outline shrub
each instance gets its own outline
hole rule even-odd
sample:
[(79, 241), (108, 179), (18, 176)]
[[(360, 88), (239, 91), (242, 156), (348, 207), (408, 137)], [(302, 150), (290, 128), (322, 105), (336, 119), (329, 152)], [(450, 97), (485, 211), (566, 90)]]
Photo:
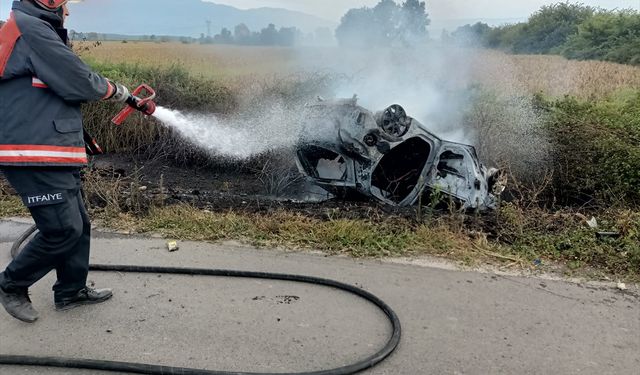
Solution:
[(640, 65), (640, 12), (629, 10), (612, 12), (600, 12), (580, 25), (577, 33), (571, 36), (562, 51), (566, 57), (583, 60), (588, 59), (595, 59), (635, 65)]
[(474, 144), (485, 164), (502, 168), (510, 172), (512, 180), (505, 198), (509, 200), (518, 200), (520, 204), (551, 206), (636, 207), (640, 205), (640, 90), (620, 91), (605, 98), (593, 99), (580, 99), (573, 97), (550, 99), (539, 94), (532, 98), (504, 95), (493, 90), (478, 88), (471, 90), (471, 104), (465, 116), (465, 128), (474, 134)]
[(634, 65), (640, 65), (640, 14), (637, 10), (627, 9), (606, 10), (567, 2), (544, 6), (530, 17), (527, 22), (506, 25), (492, 28), (484, 27), (480, 24), (463, 26), (453, 33), (454, 38), (464, 41), (472, 34), (482, 45), (492, 48), (498, 48), (509, 52), (523, 54), (562, 54), (569, 59), (590, 60), (601, 60)]
[(640, 92), (623, 93), (604, 101), (582, 101), (568, 97), (563, 99), (541, 103), (551, 114), (547, 126), (552, 146), (552, 163), (554, 174), (554, 197), (562, 204), (640, 205)]
[(549, 53), (564, 44), (569, 36), (576, 33), (579, 24), (593, 15), (594, 9), (580, 4), (559, 3), (551, 5), (544, 6), (534, 14), (530, 18), (514, 41), (512, 48), (515, 53)]

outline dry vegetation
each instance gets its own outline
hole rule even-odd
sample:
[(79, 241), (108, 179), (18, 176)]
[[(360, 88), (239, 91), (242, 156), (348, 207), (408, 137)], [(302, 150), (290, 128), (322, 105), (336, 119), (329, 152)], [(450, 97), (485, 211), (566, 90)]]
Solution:
[(156, 67), (168, 67), (176, 64), (185, 68), (192, 74), (214, 79), (231, 78), (242, 76), (265, 76), (287, 72), (295, 72), (293, 57), (295, 53), (294, 49), (274, 47), (251, 47), (170, 43), (136, 42), (123, 43), (119, 42), (105, 42), (97, 47), (88, 42), (77, 42), (76, 49), (82, 50), (84, 46), (88, 49), (81, 53), (82, 57), (101, 62), (117, 64), (122, 62), (135, 63)]
[(599, 61), (582, 61), (568, 60), (560, 56), (538, 55), (509, 55), (501, 52), (487, 51), (480, 54), (478, 63), (473, 65), (472, 78), (488, 87), (507, 88), (513, 86), (515, 82), (528, 92), (532, 94), (541, 93), (552, 96), (561, 96), (568, 95), (586, 99), (602, 98), (624, 89), (637, 89), (640, 85), (640, 67), (619, 64)]
[[(466, 54), (471, 61), (471, 80), (491, 88), (514, 90), (514, 83), (529, 93), (543, 93), (553, 96), (571, 95), (581, 98), (601, 98), (624, 89), (634, 89), (640, 87), (640, 67), (597, 61), (572, 61), (559, 56), (527, 55), (511, 55), (496, 51), (478, 50)], [(91, 47), (83, 53), (83, 57), (100, 62), (115, 63), (128, 62), (151, 66), (169, 66), (177, 64), (187, 69), (190, 73), (208, 78), (231, 80), (254, 78), (263, 79), (270, 76), (288, 76), (294, 73), (304, 71), (306, 67), (299, 65), (295, 58), (298, 53), (294, 48), (249, 47), (171, 43), (131, 42), (127, 43), (106, 42), (96, 47)], [(342, 54), (333, 48), (323, 48), (318, 54), (320, 58), (331, 58)]]

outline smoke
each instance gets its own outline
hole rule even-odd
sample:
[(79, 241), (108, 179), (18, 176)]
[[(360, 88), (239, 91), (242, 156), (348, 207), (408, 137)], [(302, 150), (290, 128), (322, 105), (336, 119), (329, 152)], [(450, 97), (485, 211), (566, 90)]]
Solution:
[(373, 111), (380, 111), (393, 104), (401, 104), (409, 115), (415, 118), (441, 137), (454, 141), (471, 143), (474, 136), (461, 126), (464, 116), (463, 110), (468, 104), (469, 99), (464, 89), (469, 81), (468, 51), (437, 47), (429, 48), (425, 47), (415, 48), (392, 48), (346, 49), (332, 51), (323, 59), (305, 56), (301, 59), (310, 63), (312, 69), (331, 69), (349, 78), (335, 86), (335, 94), (339, 97), (350, 97), (356, 93), (359, 98), (359, 104)]
[(246, 159), (265, 153), (292, 149), (302, 141), (330, 140), (335, 130), (331, 121), (319, 121), (315, 127), (302, 129), (307, 120), (304, 105), (316, 99), (316, 95), (350, 98), (357, 93), (359, 104), (372, 111), (380, 111), (393, 104), (400, 104), (428, 130), (446, 140), (474, 145), (478, 150), (480, 158), (493, 166), (506, 167), (518, 175), (530, 177), (542, 168), (549, 153), (549, 145), (541, 128), (542, 120), (532, 104), (532, 96), (526, 84), (519, 80), (519, 71), (510, 60), (485, 51), (432, 43), (414, 48), (300, 48), (289, 68), (299, 73), (276, 77), (269, 81), (255, 81), (246, 85), (238, 92), (239, 108), (234, 114), (222, 116), (207, 114), (183, 113), (159, 107), (156, 117), (183, 137), (215, 156), (236, 159)]
[(301, 129), (307, 120), (304, 106), (318, 95), (349, 98), (357, 93), (360, 105), (375, 112), (394, 104), (401, 104), (409, 115), (417, 119), (431, 132), (446, 140), (474, 145), (478, 149), (481, 159), (494, 166), (509, 167), (515, 174), (531, 175), (534, 165), (542, 166), (548, 155), (548, 144), (540, 126), (542, 121), (532, 105), (532, 97), (525, 84), (518, 79), (518, 71), (509, 59), (499, 58), (479, 50), (434, 44), (413, 49), (401, 48), (346, 49), (336, 48), (299, 48), (293, 67), (300, 73), (286, 78), (277, 77), (269, 81), (255, 81), (244, 86), (238, 93), (240, 104), (236, 113), (223, 116), (208, 114), (184, 113), (159, 107), (155, 117), (186, 139), (215, 156), (236, 159), (246, 159), (268, 152), (293, 149), (300, 141), (332, 140), (333, 122), (319, 119), (315, 127)]
[[(240, 96), (239, 109), (235, 114), (227, 115), (189, 113), (158, 107), (154, 115), (161, 123), (178, 133), (181, 137), (208, 153), (213, 157), (240, 161), (276, 151), (290, 150), (303, 139), (318, 140), (333, 136), (327, 127), (305, 128), (302, 132), (305, 119), (304, 104), (310, 100), (306, 95), (294, 98), (264, 92), (256, 86), (248, 85)], [(311, 92), (316, 92), (312, 87)], [(313, 85), (310, 80), (309, 85)]]
[(363, 48), (357, 49), (337, 48), (321, 50), (300, 50), (298, 61), (305, 69), (331, 71), (347, 78), (335, 82), (334, 93), (336, 97), (349, 98), (357, 93), (360, 105), (375, 112), (380, 111), (393, 104), (401, 104), (410, 116), (421, 122), (427, 130), (446, 140), (474, 145), (478, 149), (480, 158), (493, 166), (506, 167), (519, 176), (531, 178), (542, 172), (549, 153), (549, 144), (542, 129), (543, 119), (535, 109), (529, 84), (521, 81), (519, 67), (514, 66), (513, 61), (500, 53), (434, 42), (409, 48)]

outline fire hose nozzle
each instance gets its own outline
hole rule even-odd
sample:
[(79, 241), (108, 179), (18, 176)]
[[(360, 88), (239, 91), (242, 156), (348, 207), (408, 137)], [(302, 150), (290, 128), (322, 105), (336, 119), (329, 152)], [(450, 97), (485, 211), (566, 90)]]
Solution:
[[(153, 101), (156, 97), (156, 93), (151, 87), (145, 84), (142, 84), (134, 90), (126, 101), (127, 105), (121, 112), (112, 119), (112, 122), (116, 125), (121, 125), (134, 111), (139, 111), (148, 116), (152, 116), (156, 109), (156, 103)], [(146, 97), (140, 97), (144, 90)]]

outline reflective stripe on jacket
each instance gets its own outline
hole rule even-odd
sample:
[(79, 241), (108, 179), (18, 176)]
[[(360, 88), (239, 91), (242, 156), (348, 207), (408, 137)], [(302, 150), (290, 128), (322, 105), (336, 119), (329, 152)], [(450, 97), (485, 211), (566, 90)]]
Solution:
[(84, 144), (80, 106), (84, 102), (95, 101), (108, 97), (112, 90), (111, 86), (105, 78), (95, 73), (72, 52), (55, 29), (63, 26), (60, 17), (28, 2), (14, 1), (11, 17), (0, 31), (0, 166), (84, 166), (87, 161)]

